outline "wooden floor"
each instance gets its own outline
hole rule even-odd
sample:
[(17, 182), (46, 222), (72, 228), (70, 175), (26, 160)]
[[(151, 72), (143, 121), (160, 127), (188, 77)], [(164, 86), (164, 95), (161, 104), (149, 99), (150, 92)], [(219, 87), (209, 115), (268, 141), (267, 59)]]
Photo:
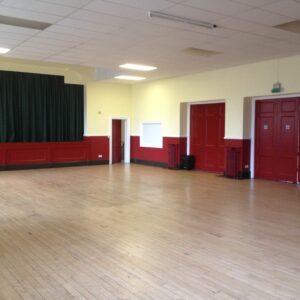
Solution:
[(68, 299), (227, 299), (300, 299), (300, 188), (295, 185), (264, 181), (239, 181), (221, 178), (213, 174), (189, 171), (174, 171), (151, 167), (114, 165), (104, 166), (5, 172), (0, 172), (0, 299), (49, 299), (53, 300)]

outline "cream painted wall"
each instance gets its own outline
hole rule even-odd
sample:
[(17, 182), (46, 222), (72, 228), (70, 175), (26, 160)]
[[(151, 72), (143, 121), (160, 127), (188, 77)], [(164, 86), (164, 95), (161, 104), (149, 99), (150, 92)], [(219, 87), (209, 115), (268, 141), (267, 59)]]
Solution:
[[(226, 99), (226, 113), (225, 136), (228, 138), (242, 138), (249, 133), (249, 128), (245, 128), (249, 123), (247, 118), (244, 126), (244, 117), (249, 115), (244, 111), (244, 98), (254, 96), (258, 96), (271, 95), (271, 89), (273, 84), (278, 80), (282, 83), (284, 89), (283, 93), (300, 93), (300, 56), (295, 56), (276, 60), (267, 61), (197, 74), (153, 82), (140, 83), (133, 86), (132, 95), (132, 114), (133, 118), (132, 131), (133, 136), (139, 134), (139, 124), (144, 121), (161, 121), (164, 126), (164, 136), (185, 136), (180, 123), (180, 102), (210, 101)], [(248, 105), (245, 110), (250, 109)]]
[(131, 86), (124, 84), (103, 83), (97, 82), (88, 82), (86, 90), (87, 91), (86, 100), (86, 108), (87, 118), (86, 131), (85, 135), (109, 135), (109, 123), (111, 118), (116, 118), (120, 117), (131, 118)]

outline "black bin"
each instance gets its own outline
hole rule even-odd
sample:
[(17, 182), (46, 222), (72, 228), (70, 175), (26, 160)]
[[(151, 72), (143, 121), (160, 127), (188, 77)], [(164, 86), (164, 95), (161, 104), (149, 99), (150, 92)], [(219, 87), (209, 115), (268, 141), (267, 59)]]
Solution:
[(181, 159), (181, 163), (182, 169), (189, 170), (190, 170), (194, 169), (195, 165), (195, 157), (191, 155), (183, 155)]

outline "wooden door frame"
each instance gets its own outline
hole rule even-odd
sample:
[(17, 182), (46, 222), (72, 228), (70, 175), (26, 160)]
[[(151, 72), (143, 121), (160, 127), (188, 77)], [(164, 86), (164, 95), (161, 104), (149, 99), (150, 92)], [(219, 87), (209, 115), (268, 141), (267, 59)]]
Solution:
[[(187, 111), (187, 147), (186, 151), (187, 155), (190, 155), (190, 136), (191, 110), (191, 106), (196, 105), (202, 105), (213, 104), (217, 104), (224, 103), (225, 105), (225, 117), (224, 115), (225, 125), (226, 123), (226, 103), (225, 99), (222, 99), (218, 100), (213, 100), (209, 101), (209, 100), (202, 101), (188, 102)], [(224, 138), (225, 140), (225, 136), (226, 136), (225, 134)], [(225, 130), (226, 132), (226, 127)]]
[(112, 164), (112, 130), (113, 124), (112, 126), (113, 120), (119, 120), (124, 121), (125, 128), (124, 129), (125, 133), (124, 148), (124, 163), (129, 164), (130, 162), (130, 119), (127, 117), (121, 117), (115, 116), (117, 117), (110, 117), (109, 122), (109, 164)]
[[(251, 141), (250, 162), (250, 166), (251, 178), (255, 178), (255, 139), (256, 111), (256, 101), (271, 100), (278, 100), (286, 98), (300, 98), (300, 93), (294, 93), (290, 94), (285, 94), (275, 95), (261, 96), (253, 97), (252, 99), (251, 112)], [(298, 178), (298, 183), (300, 183), (300, 178)], [(299, 176), (299, 174), (296, 175)]]

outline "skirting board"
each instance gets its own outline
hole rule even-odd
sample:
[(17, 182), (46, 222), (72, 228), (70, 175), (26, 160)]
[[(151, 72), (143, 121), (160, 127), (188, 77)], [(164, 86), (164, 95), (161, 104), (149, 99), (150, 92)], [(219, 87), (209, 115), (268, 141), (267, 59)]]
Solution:
[(167, 163), (162, 162), (158, 162), (143, 160), (135, 159), (131, 159), (131, 162), (134, 163), (143, 165), (152, 166), (158, 167), (167, 168)]
[(104, 165), (109, 164), (109, 160), (104, 160), (100, 161), (91, 161), (71, 162), (56, 163), (42, 164), (14, 165), (10, 165), (0, 166), (0, 171), (4, 171), (23, 170), (34, 169), (53, 168), (70, 167), (96, 165)]

